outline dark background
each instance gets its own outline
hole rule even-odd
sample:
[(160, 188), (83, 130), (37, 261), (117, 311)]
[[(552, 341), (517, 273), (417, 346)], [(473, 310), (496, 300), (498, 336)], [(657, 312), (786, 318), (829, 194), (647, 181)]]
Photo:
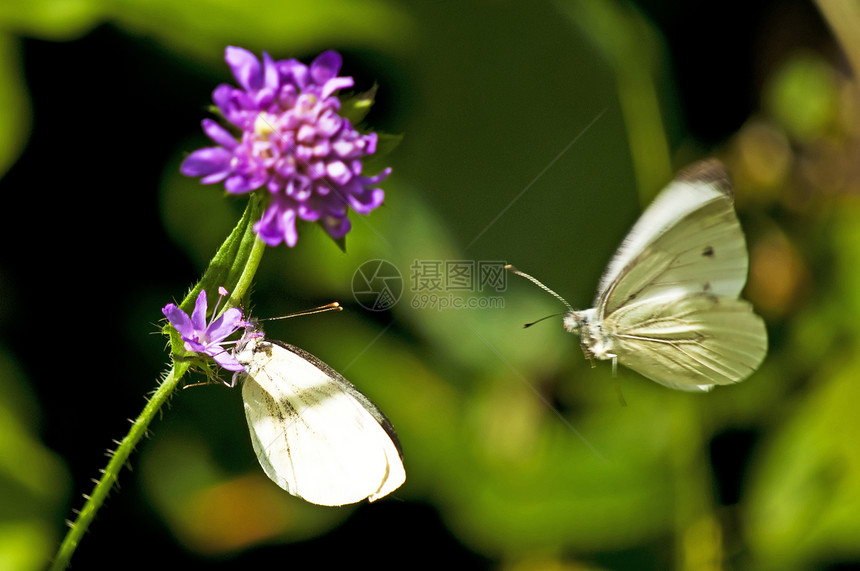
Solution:
[[(611, 5), (617, 14), (598, 18), (604, 29), (576, 19), (574, 3), (427, 2), (367, 8), (367, 23), (336, 17), (338, 2), (321, 3), (329, 18), (302, 16), (277, 35), (270, 25), (257, 35), (256, 19), (290, 18), (287, 8), (267, 16), (260, 5), (232, 29), (203, 9), (190, 28), (151, 7), (45, 25), (22, 8), (9, 9), (7, 54), (30, 107), (19, 151), (3, 177), (6, 245), (0, 257), (0, 311), (11, 412), (17, 408), (45, 448), (44, 486), (26, 495), (8, 483), (10, 524), (31, 510), (45, 521), (48, 554), (106, 462), (104, 451), (125, 433), (168, 360), (164, 339), (156, 334), (163, 304), (182, 299), (245, 204), (214, 187), (199, 188), (176, 174), (181, 157), (206, 143), (198, 127), (217, 83), (233, 81), (221, 58), (228, 43), (308, 62), (324, 48), (338, 49), (359, 90), (379, 83), (379, 96), (367, 122), (375, 130), (406, 135), (388, 162), (394, 167), (384, 208), (368, 217), (388, 242), (373, 242), (373, 232), (355, 220), (345, 256), (315, 227), (301, 227), (297, 248), (268, 251), (255, 290), (255, 312), (273, 316), (339, 298), (352, 316), (324, 316), (276, 330), (341, 369), (381, 330), (390, 341), (348, 375), (358, 386), (381, 370), (372, 395), (401, 432), (409, 476), (405, 487), (381, 503), (342, 510), (304, 534), (301, 510), (279, 533), (226, 550), (190, 546), (170, 514), (168, 484), (179, 476), (157, 460), (159, 439), (201, 441), (226, 480), (255, 470), (236, 394), (215, 385), (179, 391), (143, 443), (73, 558), (79, 570), (112, 563), (138, 569), (167, 562), (189, 568), (248, 568), (254, 564), (414, 566), (456, 562), (471, 568), (535, 568), (555, 562), (603, 568), (692, 568), (691, 553), (717, 557), (719, 565), (768, 566), (778, 550), (799, 565), (837, 566), (860, 558), (848, 539), (852, 525), (829, 511), (831, 504), (853, 505), (856, 483), (846, 497), (804, 498), (785, 518), (815, 510), (803, 547), (760, 531), (778, 496), (761, 483), (787, 458), (804, 456), (779, 444), (794, 434), (816, 435), (815, 410), (802, 410), (802, 402), (836, 402), (818, 392), (839, 384), (822, 373), (831, 346), (853, 347), (858, 332), (827, 309), (853, 279), (841, 274), (838, 247), (851, 241), (829, 217), (839, 212), (850, 229), (857, 183), (845, 175), (842, 188), (809, 176), (809, 156), (852, 156), (857, 132), (833, 119), (812, 136), (782, 122), (774, 104), (781, 73), (797, 54), (807, 54), (836, 77), (850, 78), (849, 67), (816, 6), (803, 2), (720, 3), (646, 2)], [(714, 153), (742, 171), (753, 164), (740, 150), (754, 119), (787, 138), (788, 165), (777, 189), (738, 181), (739, 210), (753, 250), (777, 229), (796, 248), (786, 301), (766, 306), (772, 350), (764, 371), (743, 384), (703, 396), (676, 395), (627, 371), (620, 374), (628, 409), (619, 408), (608, 367), (588, 368), (572, 340), (550, 325), (529, 339), (518, 326), (559, 309), (523, 282), (509, 282), (505, 313), (437, 316), (401, 308), (378, 316), (364, 312), (349, 298), (349, 275), (363, 259), (392, 258), (407, 275), (409, 259), (434, 257), (511, 261), (560, 291), (576, 307), (587, 305), (601, 268), (655, 187), (641, 184)], [(641, 464), (611, 461), (621, 476), (585, 508), (576, 503), (592, 494), (572, 483), (561, 497), (549, 483), (544, 498), (517, 509), (512, 494), (542, 489), (543, 446), (584, 447), (547, 412), (519, 411), (503, 394), (524, 387), (486, 348), (472, 362), (445, 344), (470, 335), (474, 319), (487, 321), (526, 356), (503, 353), (600, 450), (638, 448), (642, 430), (654, 429), (643, 448), (659, 450)], [(619, 96), (637, 54), (659, 100), (657, 120), (671, 164), (652, 163), (651, 176), (637, 170), (631, 120)], [(531, 445), (492, 456), (511, 443), (480, 433), (493, 427), (495, 406), (512, 426), (530, 415), (540, 427)], [(857, 465), (837, 457), (795, 466), (796, 482), (843, 482), (856, 475)], [(421, 391), (423, 374), (455, 396), (444, 412), (418, 405), (435, 401)], [(629, 501), (624, 482), (641, 478), (641, 495), (659, 497), (665, 512), (648, 512), (647, 501)], [(445, 435), (423, 434), (423, 415), (458, 419)], [(392, 10), (409, 29), (374, 27), (376, 10)], [(582, 520), (567, 536), (540, 531), (556, 518)], [(543, 177), (535, 177), (573, 138), (582, 136)], [(805, 333), (818, 306), (824, 338)], [(633, 407), (647, 424), (612, 422)], [(747, 295), (758, 305), (770, 290), (766, 279)], [(493, 509), (511, 514), (510, 541)], [(493, 218), (531, 182), (533, 186), (494, 223)], [(183, 220), (189, 229), (206, 226), (212, 235), (182, 235)], [(413, 232), (413, 242), (440, 249), (410, 250), (404, 235)], [(558, 471), (604, 473), (581, 463)], [(697, 528), (712, 539), (690, 549)], [(175, 202), (191, 190), (197, 196), (178, 210)], [(691, 489), (676, 485), (708, 474)], [(678, 432), (698, 435), (690, 441), (676, 441)], [(429, 220), (427, 229), (404, 221)], [(857, 427), (845, 420), (844, 438)], [(498, 504), (475, 500), (485, 493)], [(591, 511), (608, 517), (593, 523)]]

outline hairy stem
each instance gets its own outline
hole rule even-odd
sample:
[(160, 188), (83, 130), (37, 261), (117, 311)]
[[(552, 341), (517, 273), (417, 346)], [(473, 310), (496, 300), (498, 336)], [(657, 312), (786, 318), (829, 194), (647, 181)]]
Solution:
[[(52, 571), (66, 569), (77, 546), (93, 519), (117, 481), (120, 470), (126, 463), (131, 453), (146, 432), (152, 420), (173, 392), (181, 379), (191, 365), (191, 361), (182, 359), (194, 353), (188, 353), (180, 336), (172, 325), (165, 324), (162, 330), (171, 340), (170, 344), (174, 362), (164, 379), (112, 456), (90, 496), (86, 496), (86, 501), (59, 548), (51, 567)], [(213, 294), (220, 285), (230, 290), (230, 297), (221, 310), (241, 305), (242, 300), (247, 294), (266, 246), (253, 231), (253, 221), (259, 219), (263, 206), (263, 197), (256, 193), (251, 195), (243, 216), (213, 258), (201, 279), (189, 293), (180, 306), (189, 313), (201, 288)]]
[(134, 449), (146, 432), (153, 419), (175, 389), (179, 381), (189, 367), (190, 363), (176, 362), (169, 371), (160, 385), (141, 413), (133, 423), (130, 430), (120, 443), (104, 470), (91, 495), (87, 496), (87, 500), (69, 529), (53, 561), (50, 569), (54, 571), (66, 569), (78, 544), (113, 487), (116, 483), (120, 472)]

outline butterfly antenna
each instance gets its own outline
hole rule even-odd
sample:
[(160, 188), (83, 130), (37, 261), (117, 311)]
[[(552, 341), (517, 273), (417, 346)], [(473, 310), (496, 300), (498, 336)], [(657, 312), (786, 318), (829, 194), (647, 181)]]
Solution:
[(544, 320), (562, 315), (562, 314), (558, 313), (554, 314), (544, 317), (532, 322), (524, 324), (523, 328), (527, 328), (532, 326)]
[[(555, 297), (563, 303), (570, 311), (574, 311), (572, 307), (564, 298), (535, 278), (530, 275), (520, 271), (511, 265), (506, 265), (505, 269), (517, 275), (527, 279), (542, 289)], [(526, 327), (538, 322), (538, 321), (526, 325)], [(553, 317), (552, 315), (547, 317)]]
[(296, 312), (282, 316), (259, 319), (259, 321), (270, 321), (305, 316), (332, 311), (340, 311), (343, 309), (338, 302), (333, 302), (328, 304), (310, 309)]

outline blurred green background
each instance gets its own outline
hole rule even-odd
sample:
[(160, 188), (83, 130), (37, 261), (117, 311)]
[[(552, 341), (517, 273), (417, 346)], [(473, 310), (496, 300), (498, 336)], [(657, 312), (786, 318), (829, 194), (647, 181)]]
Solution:
[[(226, 44), (308, 62), (323, 49), (339, 49), (359, 91), (380, 85), (368, 125), (405, 138), (391, 156), (385, 205), (367, 217), (354, 217), (345, 255), (317, 226), (300, 226), (298, 246), (267, 251), (253, 293), (254, 315), (275, 316), (338, 299), (347, 311), (270, 324), (268, 335), (303, 347), (342, 372), (386, 412), (401, 436), (408, 478), (403, 488), (379, 503), (334, 509), (311, 506), (280, 491), (260, 470), (251, 448), (238, 391), (214, 385), (179, 390), (143, 442), (73, 558), (74, 568), (148, 568), (168, 562), (186, 569), (292, 568), (371, 565), (382, 569), (455, 564), (474, 569), (844, 569), (860, 563), (860, 262), (860, 101), (855, 75), (860, 58), (860, 8), (849, 0), (698, 3), (652, 0), (636, 2), (346, 1), (284, 2), (9, 0), (0, 5), (0, 163), (4, 215), (0, 284), (0, 569), (43, 569), (106, 460), (105, 451), (124, 435), (167, 362), (164, 339), (156, 334), (161, 306), (184, 295), (236, 221), (245, 201), (177, 174), (184, 155), (207, 143), (199, 127), (216, 84), (233, 81), (222, 55)], [(602, 269), (641, 209), (680, 167), (708, 155), (721, 157), (733, 173), (738, 211), (747, 234), (752, 263), (746, 295), (768, 322), (771, 350), (762, 368), (746, 382), (701, 396), (671, 391), (621, 367), (614, 378), (607, 362), (592, 368), (556, 318), (524, 331), (521, 324), (564, 310), (557, 301), (521, 279), (509, 277), (505, 292), (464, 292), (464, 298), (503, 297), (502, 307), (441, 310), (415, 307), (411, 265), (416, 260), (506, 261), (539, 278), (579, 308), (588, 307)], [(404, 275), (403, 298), (388, 312), (369, 312), (355, 302), (350, 288), (355, 269), (372, 258), (388, 260)]]

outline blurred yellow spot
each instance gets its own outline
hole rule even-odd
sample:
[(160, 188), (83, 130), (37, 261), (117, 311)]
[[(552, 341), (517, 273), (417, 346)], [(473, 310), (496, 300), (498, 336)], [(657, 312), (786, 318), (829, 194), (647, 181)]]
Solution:
[(766, 316), (781, 316), (791, 311), (800, 300), (808, 282), (806, 266), (798, 251), (780, 231), (772, 230), (752, 245), (751, 253), (749, 279), (745, 295), (755, 304), (757, 310)]
[(742, 127), (735, 138), (732, 151), (734, 156), (731, 164), (733, 181), (735, 188), (743, 188), (744, 192), (737, 193), (736, 198), (739, 205), (751, 198), (767, 199), (767, 203), (775, 201), (784, 187), (790, 172), (793, 156), (789, 141), (783, 132), (775, 126), (761, 119), (752, 119)]
[(254, 474), (202, 489), (189, 497), (182, 513), (186, 522), (184, 539), (197, 551), (210, 554), (230, 552), (281, 535), (289, 526), (293, 517), (283, 497), (285, 493), (262, 476)]
[(719, 524), (713, 516), (704, 516), (695, 521), (684, 530), (683, 537), (684, 559), (683, 569), (699, 571), (718, 571), (723, 569), (722, 554), (723, 550), (722, 541), (722, 534)]

